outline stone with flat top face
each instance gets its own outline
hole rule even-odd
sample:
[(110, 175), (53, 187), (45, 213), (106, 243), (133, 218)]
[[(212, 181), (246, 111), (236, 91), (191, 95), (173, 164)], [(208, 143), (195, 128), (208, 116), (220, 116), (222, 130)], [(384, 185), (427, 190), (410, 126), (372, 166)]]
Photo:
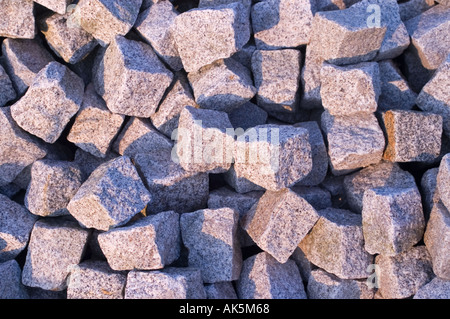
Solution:
[(67, 7), (74, 1), (72, 0), (36, 0), (35, 2), (57, 13), (62, 14), (66, 13)]
[(2, 18), (0, 22), (0, 37), (30, 39), (34, 39), (36, 31), (35, 24), (35, 19), (33, 14), (34, 2), (31, 0), (2, 0), (0, 3), (0, 12), (2, 12)]

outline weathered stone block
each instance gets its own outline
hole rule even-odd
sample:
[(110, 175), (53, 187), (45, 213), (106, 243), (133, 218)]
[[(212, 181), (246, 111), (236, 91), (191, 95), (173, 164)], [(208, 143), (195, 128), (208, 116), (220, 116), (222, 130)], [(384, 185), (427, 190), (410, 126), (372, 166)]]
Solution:
[(32, 0), (2, 0), (0, 3), (0, 12), (2, 12), (2, 18), (0, 24), (0, 36), (10, 38), (33, 39), (36, 33), (35, 26), (35, 21), (33, 13), (34, 3)]
[(0, 265), (0, 299), (29, 299), (29, 295), (24, 285), (22, 284), (21, 279), (22, 270), (16, 260), (9, 260), (11, 261), (1, 262)]

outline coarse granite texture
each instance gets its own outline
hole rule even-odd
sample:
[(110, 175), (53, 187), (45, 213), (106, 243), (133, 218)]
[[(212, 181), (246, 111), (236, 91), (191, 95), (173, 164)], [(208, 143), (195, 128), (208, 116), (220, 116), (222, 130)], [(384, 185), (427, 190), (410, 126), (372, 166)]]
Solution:
[(442, 158), (439, 166), (439, 170), (437, 178), (437, 182), (440, 199), (441, 199), (443, 203), (446, 207), (448, 210), (450, 207), (450, 153), (448, 154), (447, 154)]
[(440, 201), (439, 191), (437, 187), (437, 178), (439, 170), (439, 167), (435, 167), (427, 170), (423, 173), (420, 184), (420, 189), (422, 197), (424, 214), (427, 221), (429, 217), (434, 205)]
[(16, 38), (21, 39), (33, 39), (36, 33), (35, 20), (33, 13), (34, 3), (32, 0), (2, 0), (0, 3), (0, 12), (2, 12), (2, 18), (0, 21), (0, 37)]
[(75, 1), (71, 0), (37, 0), (33, 2), (35, 2), (53, 11), (62, 15), (62, 14), (66, 13), (67, 7), (73, 2)]
[(15, 99), (16, 99), (17, 95), (10, 78), (9, 77), (4, 68), (0, 65), (0, 107), (4, 106), (9, 102)]
[(404, 22), (413, 18), (419, 15), (423, 12), (429, 9), (433, 6), (435, 5), (435, 1), (431, 0), (409, 0), (404, 2), (398, 3), (399, 9), (399, 13), (401, 18)]
[(222, 282), (219, 282), (205, 285), (205, 290), (207, 298), (208, 299), (238, 299), (237, 296), (236, 292), (231, 281), (226, 281)]
[(29, 299), (29, 295), (27, 291), (25, 286), (22, 284), (21, 279), (22, 271), (19, 265), (16, 260), (13, 259), (5, 262), (0, 262), (0, 299), (4, 300), (7, 299), (15, 299), (13, 300), (22, 299)]
[(260, 125), (266, 124), (268, 117), (268, 113), (257, 105), (251, 102), (246, 102), (246, 103), (238, 107), (228, 114), (230, 122), (236, 130), (236, 135), (238, 135), (238, 130), (242, 129), (241, 133), (250, 128)]
[(450, 280), (446, 280), (438, 277), (434, 277), (431, 281), (419, 288), (415, 295), (414, 295), (413, 299), (450, 299)]

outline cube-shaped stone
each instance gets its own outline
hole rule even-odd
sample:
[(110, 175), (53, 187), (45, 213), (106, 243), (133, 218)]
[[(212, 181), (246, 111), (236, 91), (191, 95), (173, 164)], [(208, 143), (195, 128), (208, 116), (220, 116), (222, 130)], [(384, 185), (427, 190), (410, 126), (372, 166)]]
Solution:
[(381, 92), (378, 101), (378, 110), (383, 111), (391, 109), (397, 109), (408, 110), (412, 109), (416, 102), (417, 94), (410, 87), (410, 86), (399, 69), (395, 64), (393, 60), (385, 60), (378, 63), (380, 72)]
[(5, 262), (0, 262), (0, 299), (29, 299), (29, 295), (27, 291), (25, 286), (22, 284), (21, 279), (22, 270), (16, 260), (13, 259)]
[(308, 44), (311, 32), (311, 26), (313, 17), (316, 11), (316, 2), (311, 0), (297, 0), (293, 1), (287, 0), (269, 0), (256, 3), (252, 8), (251, 14), (252, 22), (252, 26), (255, 38), (256, 45), (258, 49), (277, 49), (299, 47), (297, 46)]
[(378, 291), (385, 299), (404, 299), (412, 296), (423, 286), (432, 280), (434, 276), (432, 268), (432, 263), (430, 255), (425, 246), (416, 246), (403, 253), (393, 256), (378, 255), (375, 259), (376, 264), (379, 268), (377, 281), (378, 285)]
[(439, 170), (439, 167), (436, 167), (426, 170), (422, 176), (420, 185), (420, 189), (422, 196), (425, 219), (428, 220), (429, 217), (434, 205), (440, 201), (439, 191), (437, 187), (437, 178)]
[(44, 35), (47, 42), (56, 55), (62, 58), (66, 63), (75, 64), (79, 62), (91, 52), (98, 44), (97, 40), (90, 34), (74, 22), (73, 13), (65, 13), (65, 7), (62, 13), (57, 13), (45, 18), (41, 22), (41, 31)]
[(62, 15), (62, 14), (66, 13), (67, 7), (74, 1), (72, 0), (36, 0), (35, 2), (53, 11)]
[(232, 282), (216, 282), (218, 283), (214, 283), (205, 285), (205, 290), (207, 298), (208, 299), (238, 299), (237, 296), (236, 292), (233, 286)]
[(278, 262), (269, 254), (265, 252), (261, 252), (246, 259), (243, 264), (241, 275), (236, 284), (236, 291), (239, 299), (307, 299), (306, 293), (304, 287), (298, 268), (293, 260), (289, 260), (283, 264)]
[(78, 111), (82, 103), (84, 91), (84, 84), (82, 79), (80, 78), (68, 68), (58, 62), (52, 62), (39, 72), (25, 95), (11, 107), (11, 115), (20, 127), (26, 131), (40, 138), (49, 143), (55, 143), (61, 135), (66, 126), (70, 120)]
[(373, 258), (364, 248), (364, 242), (362, 220), (361, 215), (355, 214), (347, 210), (332, 208), (328, 208), (323, 210), (318, 211), (320, 218), (311, 230), (300, 243), (299, 246), (312, 263), (328, 272), (333, 274), (342, 279), (360, 279), (368, 277), (367, 269), (369, 265), (373, 263)]
[(123, 293), (126, 283), (126, 273), (112, 270), (109, 266), (107, 262), (98, 260), (87, 260), (74, 267), (73, 268), (69, 276), (67, 291), (67, 299), (124, 299)]
[(442, 116), (436, 114), (417, 111), (395, 110), (389, 110), (382, 114), (382, 125), (386, 133), (387, 141), (387, 145), (383, 157), (386, 160), (397, 162), (431, 162), (439, 156), (441, 148), (442, 127), (443, 123)]
[(379, 65), (375, 62), (364, 62), (348, 66), (337, 66), (326, 63), (323, 64), (320, 74), (321, 84), (320, 92), (323, 106), (331, 115), (335, 116), (354, 115), (360, 113), (372, 113), (376, 111), (381, 90)]
[(154, 52), (151, 46), (143, 42), (127, 39), (121, 36), (116, 36), (106, 50), (101, 60), (99, 55), (94, 72), (94, 82), (97, 93), (105, 100), (108, 107), (112, 112), (130, 116), (143, 117), (149, 118), (155, 112), (162, 98), (165, 91), (171, 83), (174, 75), (167, 69)]
[(257, 105), (251, 102), (247, 102), (232, 111), (229, 115), (229, 120), (232, 125), (236, 130), (236, 135), (238, 129), (242, 129), (242, 133), (249, 128), (254, 127), (260, 125), (266, 124), (268, 116), (267, 112), (265, 111)]
[(253, 85), (251, 73), (248, 69), (234, 59), (229, 58), (227, 59), (221, 59), (188, 74), (188, 78), (193, 90), (196, 102), (201, 108), (217, 110), (218, 111), (229, 112), (249, 101), (256, 93), (256, 89)]
[(137, 19), (142, 0), (131, 0), (126, 2), (117, 0), (103, 1), (105, 0), (81, 0), (78, 3), (74, 12), (76, 22), (85, 30), (98, 40), (101, 45), (105, 47), (112, 42), (117, 35), (125, 36), (130, 31)]
[(129, 157), (125, 156), (120, 156), (105, 163), (98, 166), (81, 186), (69, 203), (67, 207), (72, 216), (76, 218), (82, 226), (106, 231), (113, 227), (117, 227), (125, 224), (135, 215), (144, 209), (151, 199), (150, 195), (143, 183)]
[(446, 36), (450, 31), (450, 23), (448, 16), (450, 13), (450, 7), (441, 4), (435, 6), (415, 17), (405, 22), (406, 27), (411, 38), (411, 43), (415, 48), (420, 56), (421, 64), (427, 69), (432, 70), (436, 70), (447, 57), (449, 52), (450, 40)]
[(435, 5), (435, 1), (431, 0), (409, 0), (398, 4), (399, 8), (400, 18), (401, 16), (402, 21), (407, 21), (419, 15), (423, 12), (429, 9), (433, 6)]
[(67, 220), (59, 218), (55, 219), (42, 219), (36, 222), (31, 233), (26, 259), (22, 274), (22, 281), (24, 285), (32, 287), (38, 287), (47, 290), (61, 291), (67, 288), (67, 278), (73, 268), (80, 263), (88, 236), (90, 231), (80, 228), (77, 223), (71, 220)]
[(242, 228), (246, 231), (257, 245), (263, 250), (268, 253), (280, 263), (285, 263), (292, 254), (298, 245), (316, 223), (319, 217), (316, 211), (307, 201), (291, 190), (287, 188), (277, 192), (267, 191), (252, 207), (243, 217), (241, 221)]
[(128, 270), (139, 269), (144, 270), (161, 269), (175, 261), (180, 256), (180, 237), (179, 214), (172, 211), (168, 211), (144, 217), (128, 225), (102, 233), (98, 235), (98, 240), (101, 249), (107, 259), (108, 263), (113, 270)]
[(188, 172), (181, 167), (178, 163), (174, 162), (169, 151), (161, 151), (153, 153), (143, 153), (137, 154), (134, 158), (134, 162), (150, 194), (152, 199), (151, 203), (147, 206), (147, 212), (156, 213), (168, 210), (172, 210), (179, 213), (194, 211), (205, 207), (207, 202), (209, 191), (209, 178), (207, 173), (195, 173)]
[(363, 196), (366, 191), (372, 188), (382, 188), (382, 187), (399, 189), (400, 188), (417, 188), (414, 177), (409, 172), (402, 169), (400, 167), (397, 163), (386, 161), (381, 161), (381, 162), (367, 167), (355, 173), (345, 176), (343, 180), (343, 187), (350, 209), (356, 213), (361, 213), (363, 208)]
[(270, 113), (277, 112), (282, 112), (292, 114), (296, 111), (299, 98), (300, 75), (302, 54), (299, 50), (290, 49), (278, 50), (268, 51), (256, 50), (252, 56), (252, 69), (255, 81), (255, 85), (257, 89), (257, 93), (256, 97), (258, 105)]
[(179, 14), (170, 1), (160, 1), (150, 5), (146, 10), (140, 13), (134, 27), (139, 33), (153, 48), (156, 54), (169, 65), (172, 70), (178, 71), (182, 69), (183, 65), (176, 46), (172, 27), (175, 19)]
[(292, 186), (310, 173), (312, 169), (312, 161), (311, 146), (308, 140), (309, 138), (308, 130), (303, 128), (284, 125), (267, 124), (248, 129), (245, 133), (237, 137), (235, 148), (235, 161), (234, 166), (237, 176), (246, 178), (250, 181), (268, 190), (276, 191), (286, 187)]
[(2, 51), (5, 70), (6, 70), (18, 95), (24, 94), (28, 88), (33, 82), (36, 76), (46, 65), (54, 60), (52, 56), (37, 39), (31, 40), (6, 38), (2, 44)]
[(173, 33), (180, 57), (186, 72), (191, 72), (199, 70), (203, 66), (207, 65), (217, 60), (227, 58), (239, 50), (247, 43), (250, 38), (250, 30), (249, 11), (242, 2), (235, 2), (227, 5), (211, 8), (200, 8), (184, 12), (175, 18), (173, 29)]
[(133, 270), (128, 273), (127, 278), (127, 283), (125, 289), (125, 299), (206, 299), (206, 295), (202, 280), (200, 269), (190, 268), (182, 268), (170, 267), (160, 271), (141, 271)]
[(308, 186), (296, 185), (292, 187), (291, 186), (291, 190), (304, 199), (315, 209), (318, 210), (324, 209), (332, 206), (331, 193), (326, 189), (320, 187), (314, 186)]
[(67, 208), (68, 203), (77, 192), (83, 181), (83, 177), (82, 172), (77, 165), (67, 161), (49, 160), (45, 159), (37, 161), (32, 165), (31, 174), (31, 180), (28, 186), (24, 201), (27, 208), (30, 212), (36, 215), (45, 217), (49, 216), (54, 217), (54, 216), (69, 215)]
[(4, 68), (0, 65), (0, 107), (4, 106), (9, 102), (13, 100), (17, 97), (17, 95), (10, 78), (9, 77)]
[(4, 262), (16, 258), (19, 253), (23, 251), (27, 245), (33, 226), (37, 219), (37, 217), (32, 214), (23, 206), (11, 200), (7, 197), (0, 194), (0, 217), (2, 221), (0, 225), (0, 262)]
[(6, 185), (14, 181), (15, 178), (28, 166), (37, 160), (46, 156), (47, 152), (47, 148), (45, 144), (37, 138), (25, 132), (16, 124), (11, 115), (10, 107), (2, 107), (0, 110), (0, 165), (1, 169), (0, 180), (0, 185)]
[(424, 111), (439, 114), (443, 117), (443, 128), (446, 135), (450, 137), (450, 95), (449, 90), (445, 89), (449, 84), (450, 70), (450, 53), (445, 60), (437, 70), (431, 79), (425, 85), (420, 92), (416, 100), (416, 103), (419, 108)]
[(421, 200), (421, 196), (417, 188), (401, 188), (383, 187), (381, 188), (375, 188), (365, 191), (363, 199), (362, 219), (365, 248), (370, 254), (381, 254), (387, 256), (393, 256), (408, 250), (416, 244), (422, 239), (425, 228), (425, 223)]
[(443, 203), (446, 207), (448, 209), (450, 209), (450, 154), (446, 154), (441, 160), (439, 167), (439, 170), (437, 178), (437, 182), (439, 194), (439, 196)]
[(204, 209), (189, 213), (182, 214), (180, 220), (181, 232), (183, 243), (189, 251), (188, 260), (189, 267), (194, 267), (200, 269), (203, 280), (206, 283), (237, 280), (240, 274), (242, 265), (242, 255), (237, 235), (237, 231), (239, 218), (239, 213), (231, 208), (220, 208), (218, 209)]
[(262, 191), (265, 189), (264, 188), (260, 186), (255, 184), (244, 177), (241, 173), (237, 173), (235, 169), (233, 164), (227, 172), (223, 173), (223, 176), (226, 183), (230, 186), (238, 193), (247, 193), (253, 191)]
[(424, 236), (424, 241), (427, 249), (431, 256), (432, 261), (433, 271), (438, 277), (448, 280), (450, 280), (450, 246), (447, 244), (450, 239), (450, 213), (442, 203), (437, 203), (433, 206)]
[(385, 145), (385, 138), (382, 130), (380, 127), (376, 117), (372, 114), (360, 114), (348, 116), (333, 116), (325, 110), (321, 117), (321, 127), (328, 142), (328, 153), (331, 166), (335, 175), (339, 175), (348, 171), (378, 163), (382, 158)]
[(207, 201), (208, 208), (213, 209), (228, 207), (236, 210), (241, 217), (250, 210), (254, 204), (258, 202), (258, 201), (264, 193), (261, 191), (253, 191), (242, 194), (236, 192), (229, 188), (225, 186), (211, 191), (209, 192), (208, 203)]
[(431, 281), (419, 288), (419, 289), (414, 296), (413, 299), (450, 299), (450, 280), (446, 280), (438, 277), (434, 277)]
[(178, 157), (178, 161), (182, 168), (189, 172), (223, 173), (229, 169), (231, 165), (233, 156), (234, 135), (234, 131), (228, 117), (227, 113), (215, 110), (199, 109), (193, 107), (187, 106), (180, 112), (179, 124), (176, 137), (177, 141), (176, 146), (176, 153)]
[(36, 33), (35, 20), (33, 13), (34, 3), (32, 0), (2, 0), (0, 3), (0, 12), (2, 12), (2, 18), (0, 24), (0, 37), (27, 39), (33, 39)]

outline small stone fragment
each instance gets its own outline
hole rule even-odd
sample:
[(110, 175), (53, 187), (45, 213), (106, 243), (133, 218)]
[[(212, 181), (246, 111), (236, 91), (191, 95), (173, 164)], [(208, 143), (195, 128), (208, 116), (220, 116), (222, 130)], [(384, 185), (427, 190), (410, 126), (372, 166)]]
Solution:
[(65, 220), (60, 218), (54, 219), (42, 219), (36, 222), (31, 233), (26, 259), (22, 274), (22, 281), (24, 285), (32, 287), (38, 287), (43, 289), (60, 291), (67, 288), (67, 277), (73, 268), (80, 263), (88, 237), (89, 231), (84, 229), (80, 228), (76, 222)]
[(238, 299), (234, 288), (231, 282), (227, 281), (229, 282), (219, 282), (205, 285), (205, 290), (207, 297), (207, 299)]
[(204, 283), (211, 283), (223, 281), (232, 281), (238, 279), (241, 271), (242, 261), (242, 257), (237, 234), (239, 216), (238, 212), (230, 208), (220, 208), (218, 209), (204, 209), (189, 213), (182, 214), (180, 220), (181, 232), (183, 243), (189, 251), (188, 262), (189, 267), (194, 267), (200, 269)]
[(0, 37), (27, 39), (33, 39), (36, 33), (35, 26), (35, 21), (33, 13), (34, 3), (32, 0), (2, 0), (0, 3), (0, 12), (2, 13), (2, 17), (0, 21)]
[(307, 298), (303, 283), (298, 268), (293, 260), (289, 260), (285, 263), (281, 264), (267, 253), (261, 252), (246, 259), (243, 264), (241, 275), (237, 281), (236, 290), (239, 299), (305, 299)]
[(446, 280), (438, 277), (435, 277), (428, 283), (419, 288), (415, 295), (414, 295), (413, 299), (450, 299), (450, 280)]
[(20, 127), (32, 134), (39, 137), (49, 143), (55, 143), (61, 135), (66, 126), (70, 120), (78, 111), (82, 102), (84, 91), (84, 83), (78, 76), (65, 66), (57, 62), (52, 62), (39, 72), (25, 95), (17, 102), (11, 106), (11, 115)]
[(120, 156), (105, 163), (96, 168), (85, 182), (81, 186), (69, 203), (67, 207), (72, 216), (76, 218), (82, 226), (106, 231), (113, 227), (117, 227), (125, 224), (135, 215), (141, 211), (150, 202), (151, 198), (129, 157), (125, 156)]
[(29, 299), (29, 295), (21, 281), (21, 277), (22, 271), (19, 265), (16, 260), (13, 259), (5, 262), (0, 262), (0, 299)]
[(0, 107), (4, 106), (9, 102), (13, 100), (17, 97), (16, 92), (10, 79), (4, 68), (0, 65)]
[(448, 210), (450, 207), (450, 153), (444, 156), (441, 161), (439, 166), (439, 170), (437, 178), (437, 182), (440, 199), (441, 199), (443, 203), (446, 207)]
[(67, 288), (67, 299), (123, 299), (123, 293), (126, 283), (126, 273), (122, 272), (113, 271), (105, 261), (87, 260), (74, 267), (70, 274), (68, 287)]

